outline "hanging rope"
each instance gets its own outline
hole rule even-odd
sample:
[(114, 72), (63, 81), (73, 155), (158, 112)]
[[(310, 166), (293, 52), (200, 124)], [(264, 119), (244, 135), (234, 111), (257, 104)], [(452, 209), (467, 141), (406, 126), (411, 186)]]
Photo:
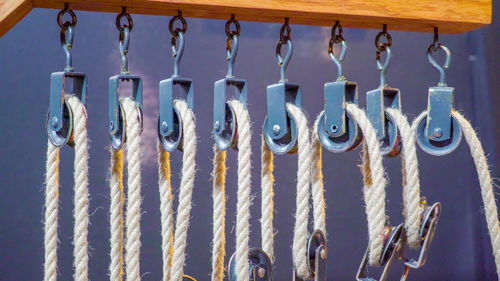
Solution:
[(358, 124), (364, 136), (363, 151), (363, 162), (361, 168), (364, 184), (363, 190), (365, 205), (366, 203), (365, 211), (367, 215), (369, 239), (369, 264), (373, 266), (379, 266), (384, 244), (384, 230), (386, 222), (385, 203), (385, 190), (387, 183), (384, 168), (382, 164), (382, 156), (380, 152), (380, 144), (375, 131), (366, 115), (366, 113), (356, 105), (351, 103), (346, 103), (346, 110), (350, 113), (352, 117)]
[[(297, 183), (296, 207), (293, 246), (292, 248), (294, 265), (297, 275), (302, 278), (308, 278), (312, 276), (308, 264), (307, 247), (308, 231), (307, 227), (308, 223), (310, 190), (309, 186), (311, 182), (311, 148), (309, 132), (307, 124), (307, 118), (301, 109), (293, 104), (287, 103), (287, 109), (297, 124), (298, 136), (298, 160)], [(274, 263), (274, 234), (273, 221), (274, 205), (273, 200), (274, 196), (273, 155), (265, 143), (264, 139), (262, 139), (262, 168), (261, 172), (262, 206), (261, 228), (262, 238), (262, 247)]]
[[(74, 189), (75, 193), (74, 198), (75, 209), (74, 214), (74, 237), (73, 241), (74, 245), (74, 280), (83, 281), (88, 281), (88, 226), (89, 222), (88, 207), (89, 201), (88, 196), (88, 156), (87, 119), (85, 107), (77, 97), (70, 95), (65, 95), (66, 104), (73, 115), (73, 132), (75, 147), (74, 172)], [(44, 281), (53, 281), (57, 280), (58, 209), (59, 193), (59, 176), (60, 148), (54, 146), (49, 140), (48, 144), (46, 168), (46, 187), (45, 210), (45, 235), (44, 239), (45, 253), (44, 276)]]
[[(313, 199), (314, 225), (314, 230), (321, 230), (325, 236), (325, 238), (327, 237), (326, 226), (326, 205), (324, 195), (324, 186), (322, 150), (322, 146), (321, 142), (317, 133), (313, 133), (312, 140), (312, 155), (311, 178), (312, 182), (311, 185), (311, 189)], [(318, 132), (318, 123), (320, 118), (317, 118), (316, 123), (315, 121), (313, 132)]]
[(196, 170), (195, 160), (196, 150), (195, 118), (193, 113), (184, 100), (175, 100), (174, 104), (183, 125), (183, 145), (182, 174), (179, 192), (179, 205), (178, 203), (175, 231), (173, 229), (173, 210), (172, 212), (173, 200), (171, 182), (171, 175), (169, 157), (169, 152), (165, 151), (159, 144), (159, 175), (161, 203), (162, 231), (163, 269), (163, 280), (176, 281), (182, 281), (185, 261), (185, 251), (187, 243), (187, 236), (190, 219), (190, 213), (192, 206), (192, 195)]
[[(232, 100), (228, 102), (234, 111), (238, 134), (238, 179), (237, 202), (236, 229), (236, 272), (238, 281), (249, 281), (249, 266), (248, 262), (250, 223), (251, 187), (251, 126), (249, 114), (244, 104), (237, 100)], [(212, 267), (212, 281), (222, 281), (224, 277), (225, 237), (225, 225), (226, 203), (225, 187), (226, 163), (226, 152), (219, 150), (215, 145), (214, 150), (215, 155), (214, 159), (213, 182), (214, 213)]]
[[(471, 154), (475, 164), (480, 185), (481, 193), (485, 210), (485, 216), (491, 241), (497, 272), (500, 277), (500, 224), (498, 218), (498, 210), (496, 204), (492, 180), (486, 156), (481, 143), (475, 131), (468, 120), (456, 111), (452, 111), (452, 115), (456, 118), (459, 123), (466, 141), (470, 148)], [(415, 134), (419, 122), (413, 122), (412, 126), (412, 130)], [(425, 111), (414, 120), (419, 120), (429, 112)]]
[(386, 112), (391, 115), (398, 128), (402, 143), (402, 149), (401, 153), (402, 165), (403, 193), (403, 209), (404, 223), (406, 231), (407, 244), (414, 248), (420, 247), (421, 243), (420, 226), (421, 228), (421, 216), (423, 209), (420, 203), (421, 199), (420, 192), (420, 186), (418, 162), (416, 151), (416, 138), (407, 119), (401, 111), (400, 109), (386, 108)]
[(265, 142), (264, 136), (262, 136), (261, 141), (261, 202), (261, 217), (260, 221), (261, 227), (261, 232), (262, 248), (269, 257), (273, 264), (275, 260), (274, 251), (274, 236), (275, 234), (273, 225), (274, 209), (274, 180), (275, 182), (274, 173), (274, 156), (272, 152)]
[[(111, 236), (110, 241), (111, 245), (110, 256), (111, 260), (110, 267), (110, 280), (114, 281), (118, 280), (122, 280), (125, 274), (127, 280), (132, 280), (137, 281), (141, 279), (140, 272), (140, 251), (141, 243), (140, 239), (141, 233), (140, 227), (141, 213), (141, 165), (140, 161), (141, 151), (141, 142), (140, 137), (141, 129), (140, 112), (135, 102), (132, 98), (128, 97), (120, 100), (121, 107), (123, 108), (123, 117), (125, 128), (127, 155), (127, 194), (125, 220), (123, 209), (125, 201), (125, 195), (123, 181), (123, 168), (124, 164), (123, 153), (123, 148), (116, 151), (112, 150), (111, 161), (110, 194), (111, 192), (110, 222)], [(124, 242), (124, 230), (126, 230), (126, 238)]]

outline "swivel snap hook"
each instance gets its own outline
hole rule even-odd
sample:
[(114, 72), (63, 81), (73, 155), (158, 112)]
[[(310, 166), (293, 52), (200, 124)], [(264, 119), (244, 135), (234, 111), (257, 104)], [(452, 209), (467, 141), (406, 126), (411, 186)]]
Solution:
[[(451, 52), (446, 46), (439, 42), (439, 35), (437, 26), (434, 30), (434, 40), (427, 50), (427, 56), (429, 63), (439, 71), (440, 75), (440, 79), (437, 86), (429, 88), (428, 97), (428, 103), (427, 114), (420, 116), (422, 117), (414, 122), (418, 122), (417, 133), (417, 142), (424, 151), (430, 154), (438, 156), (449, 154), (457, 148), (461, 141), (462, 135), (461, 127), (456, 119), (452, 114), (453, 109), (454, 87), (447, 87), (445, 69), (449, 69), (451, 62)], [(446, 56), (443, 66), (439, 65), (431, 54), (439, 50), (443, 50)]]
[(382, 272), (379, 278), (374, 278), (369, 276), (368, 266), (369, 245), (367, 248), (364, 256), (356, 275), (356, 281), (386, 281), (389, 275), (391, 269), (394, 262), (399, 256), (404, 247), (404, 237), (405, 237), (403, 224), (400, 225), (393, 227), (389, 225), (385, 227), (385, 238), (384, 249), (380, 258), (379, 266), (383, 268)]
[(328, 250), (326, 244), (326, 239), (323, 232), (320, 230), (315, 230), (309, 238), (308, 244), (308, 248), (309, 268), (313, 275), (308, 279), (303, 279), (297, 276), (294, 270), (294, 276), (293, 281), (304, 281), (308, 280), (315, 281), (326, 281), (326, 269), (328, 254)]
[[(382, 155), (396, 156), (400, 153), (401, 145), (398, 129), (396, 124), (390, 115), (385, 112), (386, 107), (397, 109), (401, 109), (401, 95), (400, 90), (396, 88), (388, 87), (386, 81), (386, 73), (392, 57), (392, 37), (387, 31), (387, 25), (383, 24), (383, 30), (375, 37), (376, 55), (376, 60), (377, 68), (380, 73), (380, 83), (378, 88), (367, 92), (366, 96), (367, 110), (367, 115), (376, 130), (378, 138), (382, 141), (381, 151)], [(386, 52), (386, 59), (382, 63), (382, 53)]]
[[(288, 82), (285, 75), (286, 69), (293, 53), (293, 48), (291, 36), (291, 29), (289, 25), (289, 20), (287, 17), (280, 31), (280, 38), (276, 47), (276, 55), (280, 69), (280, 79), (278, 83), (267, 86), (267, 107), (268, 113), (263, 125), (263, 135), (265, 140), (271, 151), (277, 154), (293, 153), (296, 151), (297, 131), (295, 122), (285, 107), (287, 103), (291, 103), (299, 107), (301, 106), (301, 93), (299, 85), (295, 83)], [(281, 54), (281, 48), (283, 44), (287, 44), (288, 50), (284, 59)]]
[[(324, 97), (325, 101), (324, 110), (319, 117), (317, 133), (323, 146), (330, 151), (338, 153), (355, 149), (362, 142), (362, 135), (360, 129), (355, 121), (346, 110), (346, 104), (351, 103), (358, 104), (358, 94), (356, 82), (348, 81), (343, 74), (342, 64), (347, 52), (347, 44), (343, 36), (343, 28), (338, 20), (332, 28), (332, 36), (328, 45), (328, 52), (337, 67), (338, 73), (336, 81), (324, 84)], [(339, 55), (334, 54), (334, 44), (339, 44), (341, 49)]]
[[(169, 78), (159, 82), (159, 101), (160, 111), (158, 123), (158, 135), (160, 142), (165, 150), (171, 152), (177, 149), (182, 151), (182, 139), (183, 135), (182, 120), (179, 115), (174, 106), (174, 96), (178, 95), (180, 99), (185, 99), (190, 109), (194, 109), (194, 87), (191, 78), (182, 77), (179, 73), (179, 66), (184, 51), (185, 37), (184, 37), (188, 27), (185, 19), (182, 15), (182, 11), (179, 10), (177, 15), (171, 18), (169, 25), (169, 30), (171, 34), (172, 55), (174, 59), (173, 75)], [(180, 27), (174, 27), (177, 20), (183, 25)]]
[[(128, 57), (127, 57), (130, 41), (130, 33), (133, 28), (133, 21), (131, 15), (126, 11), (126, 7), (122, 7), (122, 12), (116, 17), (116, 26), (119, 32), (119, 46), (121, 63), (120, 74), (110, 77), (109, 81), (108, 96), (108, 119), (109, 117), (108, 129), (111, 145), (113, 149), (117, 150), (121, 148), (126, 139), (124, 127), (123, 110), (119, 102), (119, 96), (120, 82), (132, 82), (132, 91), (130, 95), (135, 101), (139, 114), (141, 129), (142, 130), (143, 95), (142, 82), (141, 76), (133, 75), (131, 74), (128, 68)], [(127, 22), (122, 25), (121, 21), (124, 17)]]
[[(247, 101), (247, 85), (246, 80), (233, 77), (233, 73), (234, 65), (238, 50), (241, 27), (233, 14), (230, 19), (226, 22), (225, 31), (228, 37), (226, 43), (226, 48), (228, 63), (228, 71), (226, 77), (215, 82), (214, 87), (214, 115), (213, 131), (215, 142), (220, 150), (226, 150), (230, 147), (237, 150), (237, 126), (234, 111), (232, 107), (228, 102), (227, 91), (230, 86), (234, 91), (234, 97), (239, 100), (242, 104), (246, 105)], [(235, 30), (230, 29), (231, 25), (235, 25)]]
[[(77, 20), (76, 14), (70, 9), (68, 4), (65, 4), (64, 9), (59, 12), (57, 16), (57, 22), (60, 27), (60, 41), (66, 57), (66, 65), (63, 71), (59, 72), (55, 72), (51, 74), (50, 94), (50, 102), (47, 120), (47, 129), (48, 137), (53, 145), (59, 147), (63, 146), (67, 143), (71, 146), (73, 145), (72, 136), (72, 113), (65, 103), (65, 95), (69, 94), (77, 96), (84, 105), (86, 104), (87, 86), (87, 79), (85, 73), (75, 72), (72, 63), (72, 59), (71, 50), (73, 46), (74, 30), (76, 26)], [(63, 21), (63, 17), (67, 14), (71, 16), (71, 21)]]

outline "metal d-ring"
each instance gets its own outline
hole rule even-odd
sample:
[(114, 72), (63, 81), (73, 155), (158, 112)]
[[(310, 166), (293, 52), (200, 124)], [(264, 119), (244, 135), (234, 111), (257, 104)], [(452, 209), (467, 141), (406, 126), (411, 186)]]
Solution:
[[(297, 133), (296, 122), (286, 108), (286, 104), (290, 103), (300, 107), (301, 105), (301, 93), (299, 85), (295, 83), (288, 82), (286, 78), (286, 69), (293, 53), (293, 46), (291, 36), (291, 29), (289, 25), (289, 19), (286, 17), (285, 22), (280, 31), (280, 38), (276, 47), (276, 55), (280, 69), (280, 79), (278, 83), (267, 86), (267, 115), (263, 125), (263, 135), (266, 143), (273, 152), (277, 154), (294, 153), (297, 148)], [(283, 44), (287, 44), (288, 48), (287, 55), (283, 58), (281, 54), (281, 48)]]
[[(433, 241), (441, 212), (441, 203), (437, 202), (430, 206), (425, 205), (425, 207), (422, 213), (422, 222), (419, 233), (420, 239), (420, 252), (417, 259), (413, 259), (409, 258), (401, 257), (402, 260), (404, 260), (405, 268), (404, 272), (402, 276), (401, 281), (406, 281), (408, 277), (409, 273), (411, 269), (417, 269), (425, 265), (432, 241)], [(422, 204), (426, 204), (425, 199), (424, 199)]]
[[(358, 104), (358, 95), (356, 82), (347, 81), (343, 73), (342, 63), (347, 53), (347, 44), (343, 36), (343, 29), (341, 24), (337, 21), (332, 28), (332, 36), (329, 42), (328, 49), (328, 53), (336, 65), (338, 73), (336, 81), (324, 84), (324, 97), (325, 101), (324, 110), (321, 114), (318, 125), (317, 133), (321, 142), (326, 149), (333, 152), (341, 152), (350, 151), (356, 148), (362, 142), (362, 133), (356, 122), (346, 110), (346, 104), (351, 103)], [(341, 44), (339, 56), (334, 54), (334, 44)]]
[[(72, 113), (65, 101), (65, 95), (70, 94), (78, 97), (83, 104), (86, 105), (87, 87), (87, 79), (85, 73), (75, 72), (72, 63), (71, 51), (73, 44), (74, 31), (77, 21), (76, 15), (66, 3), (64, 10), (60, 11), (57, 17), (57, 22), (61, 28), (60, 35), (60, 41), (66, 57), (66, 66), (63, 71), (51, 73), (50, 94), (50, 103), (47, 118), (47, 122), (46, 127), (49, 140), (54, 146), (61, 147), (67, 144), (73, 146), (72, 136), (73, 132)], [(67, 13), (72, 17), (71, 21), (63, 22), (63, 16)]]
[[(233, 14), (230, 19), (226, 23), (225, 27), (227, 38), (226, 48), (228, 64), (228, 71), (226, 77), (215, 82), (214, 89), (214, 116), (213, 131), (215, 142), (220, 150), (226, 150), (230, 147), (237, 150), (237, 125), (234, 110), (231, 105), (227, 102), (228, 98), (227, 90), (231, 87), (234, 91), (234, 97), (246, 106), (247, 100), (247, 85), (246, 80), (233, 77), (233, 71), (239, 45), (239, 37), (241, 29), (238, 21)], [(229, 29), (233, 23), (236, 30)]]
[[(130, 95), (134, 101), (139, 112), (138, 116), (142, 133), (142, 124), (143, 120), (142, 116), (143, 108), (143, 95), (142, 80), (140, 76), (130, 74), (128, 67), (128, 57), (127, 57), (130, 40), (130, 33), (133, 28), (133, 22), (130, 14), (126, 12), (126, 7), (122, 7), (122, 12), (116, 17), (116, 26), (119, 32), (119, 46), (121, 61), (121, 65), (120, 74), (110, 77), (108, 89), (108, 131), (112, 148), (116, 150), (120, 149), (126, 140), (125, 127), (124, 112), (119, 100), (120, 93), (120, 82), (131, 82), (132, 84)], [(125, 17), (127, 20), (127, 24), (121, 24), (121, 19)]]
[[(439, 71), (440, 75), (440, 79), (437, 86), (429, 88), (428, 97), (428, 103), (427, 114), (423, 116), (418, 120), (417, 135), (417, 142), (424, 151), (432, 155), (439, 156), (448, 154), (455, 150), (460, 144), (462, 136), (462, 131), (459, 123), (453, 115), (453, 111), (454, 87), (447, 87), (445, 70), (449, 68), (451, 63), (451, 52), (447, 47), (439, 42), (438, 29), (434, 28), (434, 41), (429, 47), (427, 51), (427, 56), (429, 63)], [(432, 53), (442, 49), (446, 56), (444, 64), (442, 66), (433, 58)]]
[(380, 258), (380, 265), (383, 269), (381, 274), (379, 278), (374, 278), (369, 276), (368, 267), (369, 245), (367, 248), (364, 256), (356, 275), (356, 281), (386, 281), (389, 275), (389, 273), (394, 262), (399, 256), (404, 247), (404, 230), (403, 223), (395, 227), (386, 226), (386, 233), (385, 238), (384, 249)]
[[(383, 30), (377, 36), (375, 40), (376, 50), (376, 60), (377, 68), (380, 73), (380, 82), (378, 88), (367, 92), (366, 97), (367, 111), (367, 115), (377, 133), (377, 137), (381, 142), (381, 155), (396, 156), (401, 152), (401, 144), (399, 132), (396, 124), (391, 115), (387, 114), (385, 108), (401, 109), (401, 95), (400, 90), (396, 88), (388, 87), (386, 81), (386, 73), (390, 64), (392, 56), (392, 52), (391, 47), (392, 43), (392, 39), (390, 35), (387, 31), (387, 25), (384, 25)], [(386, 53), (385, 61), (382, 61), (382, 52)], [(387, 42), (382, 42), (382, 37), (386, 38)]]
[[(272, 281), (272, 263), (270, 259), (266, 253), (262, 249), (256, 248), (250, 248), (248, 255), (248, 261), (250, 266), (249, 271), (250, 281)], [(239, 280), (236, 270), (236, 257), (234, 253), (231, 257), (228, 263), (228, 272), (230, 281), (235, 281)]]
[[(159, 99), (160, 111), (158, 123), (158, 134), (159, 140), (165, 150), (171, 152), (177, 150), (183, 151), (182, 143), (183, 131), (182, 119), (174, 105), (174, 101), (176, 94), (181, 99), (186, 100), (187, 104), (190, 109), (194, 109), (194, 87), (191, 78), (182, 77), (179, 73), (179, 66), (184, 50), (185, 40), (184, 36), (187, 29), (187, 21), (182, 17), (182, 13), (181, 11), (170, 20), (169, 27), (171, 34), (172, 55), (174, 59), (173, 73), (170, 78), (160, 81), (159, 86)], [(182, 27), (173, 28), (176, 21), (181, 21)]]

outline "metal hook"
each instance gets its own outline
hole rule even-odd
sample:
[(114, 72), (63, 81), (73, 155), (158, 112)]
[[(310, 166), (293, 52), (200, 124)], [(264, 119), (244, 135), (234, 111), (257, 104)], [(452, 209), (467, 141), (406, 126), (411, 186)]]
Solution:
[(120, 32), (119, 44), (119, 48), (121, 59), (121, 73), (124, 74), (128, 74), (130, 73), (128, 67), (128, 58), (127, 56), (129, 47), (130, 39), (130, 31), (128, 27), (124, 27)]
[[(447, 86), (446, 81), (446, 74), (445, 70), (449, 68), (451, 64), (451, 51), (444, 45), (438, 42), (436, 46), (433, 42), (429, 47), (427, 51), (427, 56), (429, 63), (439, 71), (440, 75), (440, 80), (437, 86), (441, 86), (445, 87)], [(442, 65), (441, 65), (433, 58), (432, 53), (437, 51), (438, 50), (442, 50), (445, 54), (446, 55), (444, 64)]]
[[(287, 81), (286, 76), (286, 70), (293, 54), (293, 46), (291, 38), (291, 29), (289, 25), (289, 17), (285, 18), (285, 22), (282, 26), (280, 32), (280, 38), (276, 46), (276, 57), (278, 61), (278, 65), (280, 66), (280, 81), (278, 82), (283, 82)], [(288, 49), (285, 57), (283, 58), (281, 54), (281, 49), (283, 44), (287, 44)]]
[[(347, 44), (343, 37), (343, 28), (339, 21), (336, 21), (335, 25), (332, 28), (332, 36), (329, 42), (328, 51), (329, 55), (336, 65), (338, 74), (337, 81), (345, 80), (345, 77), (343, 75), (343, 70), (342, 63), (346, 55), (347, 51)], [(340, 52), (338, 56), (335, 55), (333, 46), (335, 44), (341, 44)]]
[(73, 42), (74, 34), (73, 26), (70, 25), (62, 27), (60, 33), (60, 38), (61, 44), (65, 53), (66, 61), (66, 65), (65, 70), (68, 71), (73, 71), (74, 69), (72, 65), (72, 57), (71, 50), (73, 46)]
[[(235, 15), (233, 14), (230, 19), (226, 22), (226, 26), (225, 28), (227, 37), (226, 46), (228, 65), (228, 69), (226, 77), (229, 78), (234, 77), (233, 75), (234, 65), (238, 51), (239, 45), (239, 37), (241, 28), (238, 20), (235, 19)], [(230, 25), (234, 24), (237, 30), (230, 31)]]
[(377, 68), (380, 72), (380, 81), (379, 88), (382, 88), (387, 86), (386, 79), (386, 73), (391, 61), (392, 53), (391, 49), (390, 47), (386, 47), (384, 51), (386, 52), (386, 58), (384, 62), (382, 64), (381, 57), (381, 51), (377, 50), (376, 54), (376, 58)]
[[(187, 30), (187, 23), (185, 19), (182, 15), (182, 11), (179, 10), (177, 15), (172, 18), (169, 23), (169, 30), (171, 34), (171, 42), (172, 56), (174, 57), (173, 72), (173, 77), (179, 77), (179, 67), (182, 57), (184, 50), (184, 36)], [(174, 29), (175, 21), (180, 21), (182, 25), (182, 29), (178, 27)], [(177, 43), (177, 39), (179, 39), (179, 43)]]

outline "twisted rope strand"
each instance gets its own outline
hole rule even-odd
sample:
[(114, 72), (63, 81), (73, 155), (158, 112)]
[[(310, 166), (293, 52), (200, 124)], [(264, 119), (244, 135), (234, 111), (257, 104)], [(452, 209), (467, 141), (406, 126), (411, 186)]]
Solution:
[(264, 140), (264, 135), (261, 138), (261, 217), (260, 221), (261, 227), (261, 234), (262, 248), (269, 257), (273, 264), (275, 260), (274, 251), (274, 236), (275, 234), (273, 225), (274, 207), (274, 180), (275, 182), (274, 173), (274, 156)]
[(178, 112), (183, 123), (183, 147), (184, 151), (183, 156), (182, 175), (179, 196), (179, 201), (174, 238), (174, 244), (171, 273), (170, 281), (182, 281), (182, 277), (184, 269), (185, 259), (185, 251), (187, 243), (187, 235), (190, 219), (190, 213), (192, 206), (192, 195), (196, 170), (196, 161), (195, 163), (196, 147), (195, 118), (193, 113), (184, 100), (175, 100), (174, 105)]
[(373, 266), (379, 266), (384, 244), (384, 230), (386, 221), (385, 204), (385, 190), (387, 183), (384, 168), (382, 164), (382, 157), (380, 151), (380, 144), (375, 131), (365, 112), (356, 105), (351, 103), (347, 103), (346, 109), (358, 124), (364, 136), (362, 173), (364, 180), (364, 198), (366, 206), (365, 211), (367, 215), (369, 239), (369, 264)]
[(311, 190), (313, 199), (314, 225), (314, 230), (321, 230), (325, 236), (325, 238), (327, 237), (326, 226), (326, 205), (324, 195), (324, 186), (322, 150), (322, 145), (318, 135), (316, 132), (318, 131), (318, 123), (320, 118), (317, 118), (313, 129), (312, 144), (312, 152), (311, 179), (312, 181), (311, 186)]
[(76, 96), (68, 95), (65, 98), (68, 105), (73, 114), (73, 130), (75, 147), (74, 170), (74, 248), (74, 280), (79, 281), (88, 281), (88, 242), (87, 238), (88, 234), (89, 217), (88, 210), (89, 200), (88, 177), (88, 157), (87, 119), (85, 106)]
[(309, 268), (309, 262), (307, 253), (308, 227), (309, 205), (311, 177), (311, 147), (309, 131), (307, 123), (307, 119), (303, 111), (299, 107), (287, 102), (287, 109), (296, 123), (298, 134), (297, 138), (298, 152), (297, 186), (296, 203), (296, 208), (294, 232), (293, 246), (292, 250), (293, 254), (293, 259), (296, 273), (300, 278), (307, 279), (311, 277), (312, 273)]
[(226, 241), (225, 230), (226, 204), (226, 195), (225, 191), (226, 185), (226, 173), (227, 169), (226, 164), (226, 151), (222, 151), (218, 149), (217, 145), (214, 145), (214, 153), (212, 177), (213, 177), (213, 188), (212, 192), (213, 200), (213, 240), (212, 245), (213, 249), (212, 254), (212, 272), (211, 281), (224, 281), (224, 261), (226, 253), (225, 248)]
[(419, 169), (416, 148), (416, 138), (407, 119), (401, 111), (400, 109), (387, 108), (386, 111), (393, 119), (397, 126), (401, 137), (402, 145), (401, 160), (402, 158), (403, 190), (403, 209), (404, 223), (406, 231), (407, 242), (410, 247), (417, 248), (421, 245), (420, 229), (421, 223), (421, 216), (423, 209), (420, 203), (421, 198), (420, 191)]
[(44, 246), (45, 250), (44, 267), (44, 281), (56, 281), (58, 268), (57, 263), (58, 231), (58, 220), (59, 186), (59, 177), (60, 149), (52, 144), (49, 139), (47, 147), (47, 151), (45, 189), (45, 205)]
[(174, 221), (173, 210), (173, 199), (171, 180), (170, 154), (168, 151), (164, 150), (160, 142), (158, 142), (159, 183), (160, 202), (161, 222), (162, 246), (163, 274), (163, 281), (168, 281), (170, 276), (170, 269), (172, 264), (173, 244), (173, 225)]
[(140, 113), (133, 98), (128, 97), (121, 100), (121, 104), (124, 110), (124, 118), (126, 121), (127, 151), (127, 169), (128, 173), (127, 182), (127, 188), (126, 223), (125, 259), (126, 271), (126, 280), (131, 281), (137, 281), (141, 280), (140, 269), (140, 263), (141, 231), (140, 227), (141, 213), (141, 164), (140, 160), (141, 154), (141, 145), (140, 134), (141, 130), (140, 117)]
[(237, 203), (236, 236), (236, 269), (238, 281), (249, 281), (249, 267), (248, 258), (249, 246), (250, 224), (251, 187), (251, 126), (249, 114), (244, 104), (235, 99), (228, 102), (232, 107), (234, 111), (236, 119), (238, 131), (238, 180)]
[(124, 162), (123, 157), (123, 148), (116, 151), (112, 148), (110, 148), (111, 155), (110, 176), (109, 185), (110, 183), (110, 195), (111, 199), (110, 212), (110, 243), (111, 247), (110, 252), (110, 258), (111, 260), (109, 268), (110, 276), (110, 281), (122, 281), (124, 274), (124, 209), (125, 197), (123, 181), (123, 166)]

